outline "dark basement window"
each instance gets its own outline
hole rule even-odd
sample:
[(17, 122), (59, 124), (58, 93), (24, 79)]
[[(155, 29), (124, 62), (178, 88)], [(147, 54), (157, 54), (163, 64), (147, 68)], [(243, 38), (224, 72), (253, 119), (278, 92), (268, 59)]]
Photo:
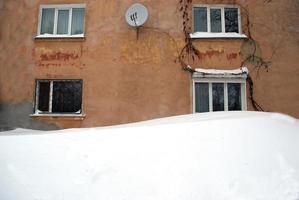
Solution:
[(36, 89), (35, 110), (35, 114), (82, 114), (82, 80), (36, 80)]

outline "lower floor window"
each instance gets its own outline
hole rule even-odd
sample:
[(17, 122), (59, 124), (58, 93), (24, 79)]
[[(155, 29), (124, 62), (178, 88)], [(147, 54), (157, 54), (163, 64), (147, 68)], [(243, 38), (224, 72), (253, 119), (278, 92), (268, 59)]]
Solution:
[(50, 113), (57, 114), (69, 114), (67, 113), (76, 114), (81, 114), (82, 110), (82, 80), (36, 80), (36, 96), (35, 109), (35, 113), (40, 114), (52, 114)]
[(200, 112), (223, 111), (235, 111), (246, 110), (245, 86), (245, 82), (235, 82), (216, 80), (212, 81), (208, 81), (204, 80), (202, 81), (194, 81), (194, 100), (195, 112)]

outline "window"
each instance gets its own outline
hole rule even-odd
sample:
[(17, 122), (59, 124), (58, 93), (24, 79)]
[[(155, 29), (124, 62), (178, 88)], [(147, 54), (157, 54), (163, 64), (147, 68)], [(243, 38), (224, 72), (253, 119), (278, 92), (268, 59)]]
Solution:
[(42, 37), (84, 37), (84, 27), (85, 5), (83, 4), (72, 4), (68, 5), (41, 5), (40, 8), (39, 24), (38, 29), (38, 33), (37, 38)]
[(247, 37), (241, 34), (241, 28), (240, 9), (238, 6), (232, 5), (200, 5), (196, 6), (193, 6), (193, 34), (191, 34), (191, 37)]
[(36, 80), (36, 89), (35, 110), (35, 114), (82, 114), (82, 80)]
[(246, 102), (246, 79), (248, 71), (246, 67), (241, 69), (233, 70), (210, 70), (197, 69), (193, 76), (193, 98), (194, 112), (201, 112), (224, 111), (237, 111), (246, 110), (247, 107)]
[(195, 112), (200, 112), (221, 111), (238, 111), (245, 110), (245, 83), (231, 82), (222, 82), (218, 80), (214, 82), (194, 82), (195, 92)]

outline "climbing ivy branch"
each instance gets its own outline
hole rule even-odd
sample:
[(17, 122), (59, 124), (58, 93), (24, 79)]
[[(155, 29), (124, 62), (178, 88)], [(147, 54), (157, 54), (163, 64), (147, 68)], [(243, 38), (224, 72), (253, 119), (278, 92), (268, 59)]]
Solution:
[[(179, 0), (178, 4), (178, 8), (180, 12), (183, 21), (182, 23), (184, 36), (185, 44), (181, 50), (179, 51), (178, 56), (176, 60), (180, 63), (183, 69), (192, 73), (196, 72), (188, 65), (188, 64), (192, 58), (194, 62), (195, 58), (200, 59), (200, 53), (198, 49), (194, 46), (192, 42), (192, 38), (190, 38), (190, 34), (192, 31), (192, 25), (191, 21), (192, 11), (192, 0)], [(244, 31), (249, 38), (243, 42), (251, 43), (253, 47), (251, 52), (242, 60), (240, 68), (247, 64), (251, 64), (256, 71), (257, 69), (257, 74), (261, 69), (265, 69), (268, 73), (269, 66), (272, 64), (270, 61), (266, 61), (262, 56), (257, 53), (258, 46), (258, 42), (253, 38), (251, 30), (253, 26), (251, 22), (250, 16), (247, 8), (241, 6), (242, 12), (245, 17), (245, 23), (244, 27), (245, 31)], [(253, 107), (257, 111), (264, 111), (261, 105), (256, 101), (254, 93), (254, 83), (252, 77), (248, 74), (247, 82), (249, 86), (249, 98)], [(267, 4), (273, 0), (264, 0), (264, 3)]]
[(176, 60), (180, 63), (183, 69), (189, 71), (192, 73), (195, 71), (193, 69), (189, 67), (188, 63), (192, 60), (190, 59), (195, 60), (196, 57), (199, 58), (200, 51), (193, 45), (192, 40), (190, 37), (190, 33), (192, 32), (191, 23), (192, 2), (192, 0), (179, 0), (178, 4), (178, 8), (181, 14), (181, 15), (183, 22), (182, 22), (184, 37), (185, 44), (183, 47), (179, 52), (178, 56)]
[[(245, 66), (243, 65), (249, 64), (253, 66), (254, 70), (256, 70), (258, 76), (260, 69), (265, 69), (267, 73), (271, 64), (271, 61), (265, 60), (260, 54), (259, 56), (257, 52), (258, 46), (258, 42), (253, 38), (251, 28), (253, 27), (248, 10), (247, 8), (241, 6), (242, 12), (245, 17), (246, 22), (244, 27), (246, 35), (249, 38), (242, 43), (248, 43), (252, 45), (252, 48), (250, 53), (242, 60), (241, 65), (240, 67)], [(253, 107), (256, 111), (264, 111), (263, 107), (257, 102), (255, 97), (254, 90), (254, 86), (255, 86), (252, 78), (250, 74), (249, 73), (247, 79), (247, 83), (249, 86), (249, 98)], [(268, 3), (272, 1), (270, 0), (265, 0), (264, 3)], [(275, 52), (275, 50), (272, 55), (272, 58)]]

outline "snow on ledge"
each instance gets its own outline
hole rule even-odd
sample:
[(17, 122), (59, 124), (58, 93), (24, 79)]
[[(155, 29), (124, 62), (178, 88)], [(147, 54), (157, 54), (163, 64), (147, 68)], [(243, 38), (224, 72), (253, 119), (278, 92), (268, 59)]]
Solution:
[(247, 67), (242, 67), (237, 69), (231, 70), (225, 70), (213, 69), (209, 69), (195, 68), (195, 72), (193, 76), (196, 77), (235, 77), (246, 78), (248, 74), (248, 70)]
[(84, 34), (67, 35), (65, 35), (67, 34), (44, 34), (40, 35), (38, 35), (34, 38), (40, 39), (41, 38), (83, 38), (85, 37)]
[(200, 32), (196, 32), (194, 33), (190, 33), (190, 38), (195, 38), (193, 39), (197, 38), (201, 39), (216, 38), (214, 39), (219, 38), (219, 39), (222, 38), (230, 38), (241, 39), (245, 39), (248, 37), (244, 34), (234, 33), (216, 33)]

